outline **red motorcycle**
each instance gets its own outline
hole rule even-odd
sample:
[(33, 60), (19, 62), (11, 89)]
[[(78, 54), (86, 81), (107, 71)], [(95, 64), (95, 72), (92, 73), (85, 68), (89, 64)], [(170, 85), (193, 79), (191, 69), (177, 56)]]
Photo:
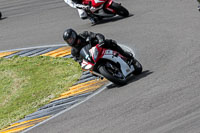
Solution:
[(123, 85), (126, 84), (128, 79), (134, 75), (139, 75), (142, 71), (142, 66), (135, 58), (135, 53), (129, 50), (134, 56), (134, 57), (133, 61), (131, 61), (127, 60), (127, 58), (123, 56), (118, 52), (110, 49), (102, 48), (102, 46), (98, 44), (96, 46), (92, 47), (88, 45), (82, 48), (80, 52), (80, 54), (83, 59), (82, 63), (81, 64), (82, 69), (86, 71), (89, 71), (98, 77), (103, 78), (103, 77), (107, 79), (115, 84), (119, 85)]
[(91, 14), (99, 19), (105, 18), (108, 17), (112, 17), (116, 15), (122, 16), (124, 17), (128, 17), (129, 15), (129, 11), (119, 3), (117, 3), (112, 0), (84, 0), (83, 3), (85, 5), (89, 5), (91, 7), (90, 10), (87, 10), (88, 15), (92, 15)]

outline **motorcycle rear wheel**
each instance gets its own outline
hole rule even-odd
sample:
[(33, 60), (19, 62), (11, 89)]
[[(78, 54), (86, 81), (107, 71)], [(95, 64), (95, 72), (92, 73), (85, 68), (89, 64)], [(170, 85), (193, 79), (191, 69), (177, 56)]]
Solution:
[[(118, 77), (117, 78), (114, 74), (116, 73), (113, 73), (107, 69), (110, 69), (105, 66), (107, 65), (101, 65), (99, 68), (99, 72), (107, 79), (115, 84), (120, 85), (125, 85), (127, 83), (126, 80), (126, 79)], [(111, 64), (115, 67), (118, 67), (113, 65), (115, 64)]]
[(138, 75), (142, 73), (143, 68), (139, 61), (137, 61), (136, 58), (133, 64), (135, 69), (133, 73), (134, 75)]
[(124, 17), (128, 17), (129, 16), (129, 12), (126, 8), (121, 5), (117, 3), (113, 2), (110, 7), (111, 8), (115, 10), (117, 14)]

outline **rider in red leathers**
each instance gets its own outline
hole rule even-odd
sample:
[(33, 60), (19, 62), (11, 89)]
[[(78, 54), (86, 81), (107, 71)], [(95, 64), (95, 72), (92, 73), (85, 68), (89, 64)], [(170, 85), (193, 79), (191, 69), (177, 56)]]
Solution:
[(92, 24), (96, 24), (98, 20), (98, 18), (96, 18), (96, 17), (92, 15), (88, 15), (85, 10), (89, 10), (91, 8), (87, 5), (83, 5), (82, 2), (82, 0), (64, 0), (65, 2), (66, 3), (73, 8), (75, 8), (79, 11), (78, 12), (81, 19), (89, 19), (90, 20)]

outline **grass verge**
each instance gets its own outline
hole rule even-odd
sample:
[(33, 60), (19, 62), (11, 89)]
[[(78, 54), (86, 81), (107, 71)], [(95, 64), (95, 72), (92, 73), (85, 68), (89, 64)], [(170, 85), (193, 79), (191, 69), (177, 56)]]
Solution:
[(21, 119), (25, 116), (36, 111), (40, 107), (46, 104), (54, 98), (58, 97), (61, 92), (67, 91), (70, 86), (77, 81), (81, 74), (81, 69), (78, 63), (74, 62), (72, 59), (60, 58), (55, 58), (42, 56), (32, 57), (16, 57), (18, 56), (8, 59), (0, 58), (0, 129), (4, 128), (12, 123)]

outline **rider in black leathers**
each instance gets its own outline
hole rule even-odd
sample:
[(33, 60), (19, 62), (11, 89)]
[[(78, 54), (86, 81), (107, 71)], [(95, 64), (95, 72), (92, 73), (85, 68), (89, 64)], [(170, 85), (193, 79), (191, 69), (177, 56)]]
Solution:
[(103, 35), (99, 33), (95, 33), (87, 31), (85, 31), (82, 33), (78, 34), (72, 29), (66, 29), (63, 34), (63, 38), (66, 42), (66, 43), (72, 47), (71, 52), (71, 53), (74, 58), (74, 60), (80, 63), (82, 62), (82, 57), (80, 55), (80, 51), (84, 46), (89, 45), (92, 47), (98, 44), (102, 45), (102, 47), (118, 51), (120, 54), (128, 58), (128, 60), (133, 60), (134, 58), (132, 54), (132, 53), (125, 51), (118, 45), (117, 44), (114, 40), (109, 39), (105, 39), (104, 35)]

